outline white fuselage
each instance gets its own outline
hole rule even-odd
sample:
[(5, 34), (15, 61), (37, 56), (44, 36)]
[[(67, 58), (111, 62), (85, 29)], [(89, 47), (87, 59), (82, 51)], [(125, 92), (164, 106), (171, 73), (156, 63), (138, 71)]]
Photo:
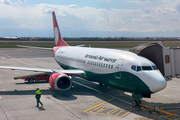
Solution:
[[(112, 76), (118, 80), (123, 80), (125, 81), (129, 79), (129, 80), (134, 78), (129, 76), (124, 77), (123, 75), (130, 74), (141, 80), (144, 84), (148, 86), (150, 91), (153, 93), (161, 90), (165, 88), (167, 83), (166, 82), (166, 81), (162, 75), (157, 69), (152, 69), (156, 65), (147, 59), (139, 56), (133, 53), (126, 51), (112, 49), (96, 48), (76, 47), (66, 46), (58, 49), (55, 53), (54, 57), (57, 62), (61, 65), (67, 66), (68, 68), (66, 69), (79, 69), (83, 70), (92, 74), (97, 74), (102, 76), (107, 74), (111, 74)], [(132, 82), (135, 83), (135, 78)], [(115, 82), (119, 85), (121, 83)], [(97, 81), (99, 80), (94, 80)]]

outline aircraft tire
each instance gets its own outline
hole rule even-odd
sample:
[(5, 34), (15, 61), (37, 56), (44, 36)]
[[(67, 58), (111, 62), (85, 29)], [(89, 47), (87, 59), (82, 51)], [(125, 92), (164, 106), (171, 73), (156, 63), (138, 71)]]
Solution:
[(28, 82), (30, 83), (34, 83), (34, 78), (29, 78)]
[(98, 84), (101, 86), (104, 84), (100, 83)]

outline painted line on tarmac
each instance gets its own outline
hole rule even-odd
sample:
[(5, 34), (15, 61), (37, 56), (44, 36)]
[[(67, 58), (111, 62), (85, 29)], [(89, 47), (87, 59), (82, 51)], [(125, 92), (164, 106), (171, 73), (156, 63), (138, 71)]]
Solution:
[(1, 95), (0, 98), (1, 100)]
[(30, 66), (34, 67), (36, 67), (32, 65), (22, 61), (14, 58), (6, 54), (4, 54), (4, 55), (13, 59), (17, 61), (25, 64)]
[(90, 108), (84, 111), (85, 112), (86, 112), (92, 109), (105, 103), (114, 99), (115, 98), (112, 98), (108, 100), (101, 103)]
[(82, 84), (78, 82), (73, 81), (73, 83), (75, 83), (82, 86), (95, 91), (100, 93), (102, 92), (98, 90), (88, 86)]

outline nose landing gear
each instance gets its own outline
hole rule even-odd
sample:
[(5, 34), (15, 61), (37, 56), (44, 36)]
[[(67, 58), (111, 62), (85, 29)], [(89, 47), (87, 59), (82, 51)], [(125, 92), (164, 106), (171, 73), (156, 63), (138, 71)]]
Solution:
[(142, 99), (142, 95), (133, 93), (132, 95), (133, 99), (132, 103), (132, 107), (141, 107), (141, 100), (139, 99)]
[(135, 99), (134, 101), (133, 99), (132, 106), (135, 107), (141, 107), (141, 100), (139, 99)]

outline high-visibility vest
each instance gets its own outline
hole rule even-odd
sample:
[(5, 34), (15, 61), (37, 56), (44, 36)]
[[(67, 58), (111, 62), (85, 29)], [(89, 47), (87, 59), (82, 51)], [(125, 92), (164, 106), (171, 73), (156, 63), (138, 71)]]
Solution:
[(43, 92), (40, 91), (42, 90), (40, 89), (35, 92), (35, 93), (39, 95)]

